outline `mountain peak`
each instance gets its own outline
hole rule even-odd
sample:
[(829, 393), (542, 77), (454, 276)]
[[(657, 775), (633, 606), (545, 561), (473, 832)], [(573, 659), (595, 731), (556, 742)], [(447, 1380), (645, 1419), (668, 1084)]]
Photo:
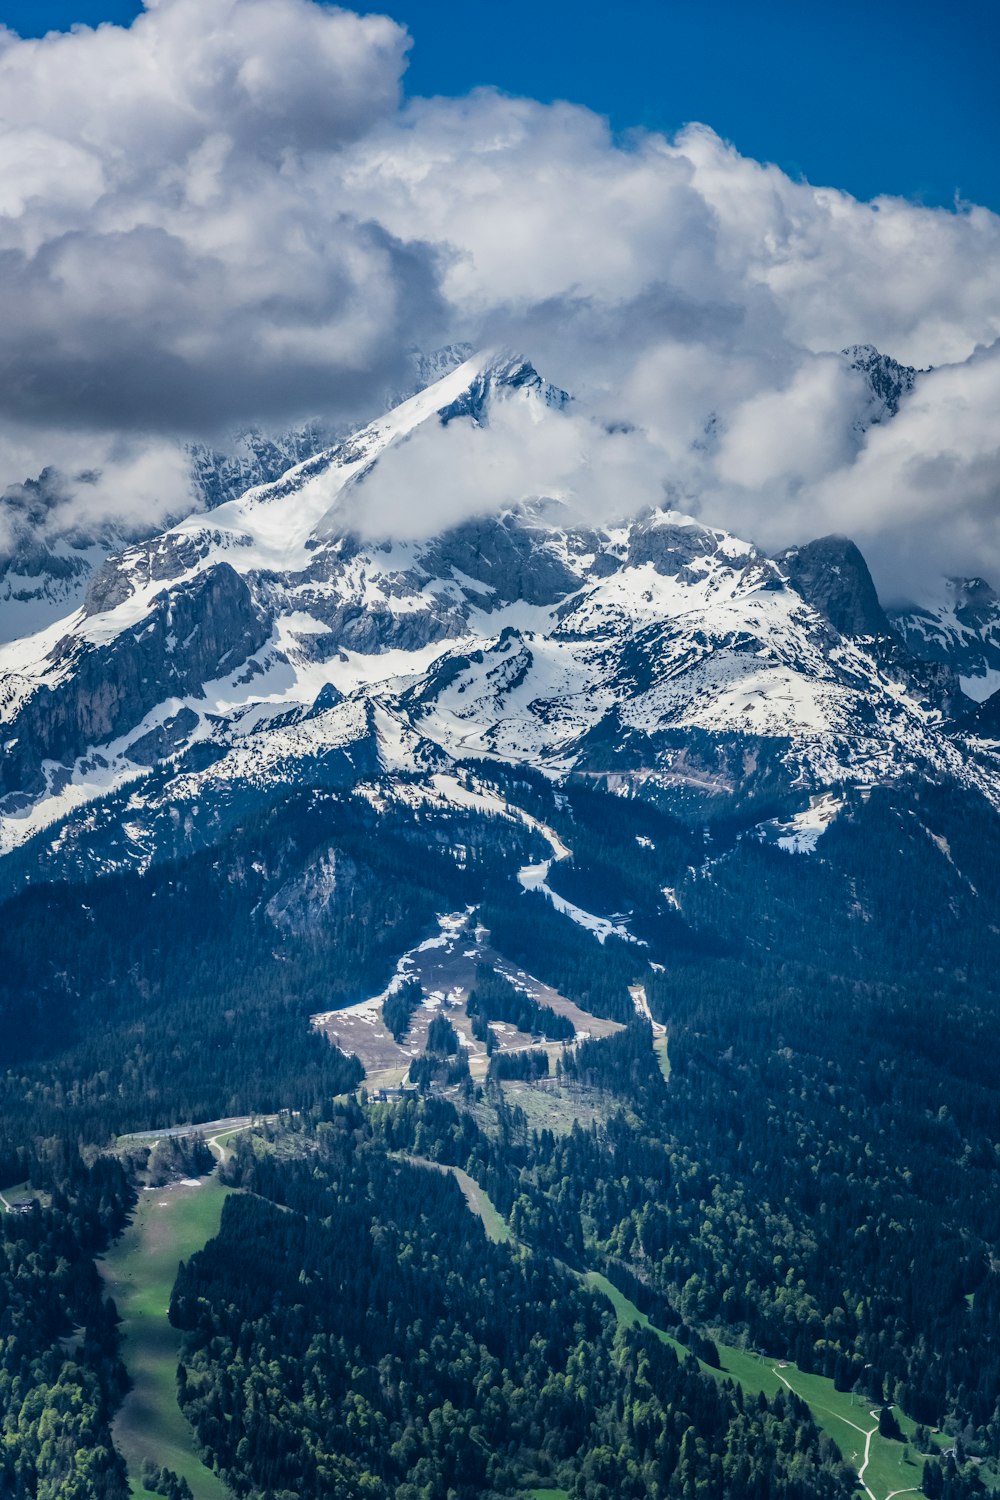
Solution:
[(859, 548), (848, 537), (833, 534), (782, 551), (775, 559), (797, 593), (822, 614), (840, 634), (849, 637), (879, 637), (891, 635), (892, 629), (879, 601), (876, 589), (867, 564)]
[(901, 401), (913, 390), (918, 374), (925, 373), (883, 354), (871, 343), (847, 346), (841, 352), (851, 368), (864, 376), (870, 392), (871, 405), (863, 426), (876, 425), (897, 414)]
[(437, 410), (443, 425), (459, 417), (468, 417), (479, 425), (486, 425), (490, 397), (499, 392), (506, 394), (517, 392), (528, 394), (557, 410), (572, 400), (568, 393), (546, 381), (527, 358), (510, 349), (487, 349), (473, 356), (455, 371), (454, 375), (468, 375), (468, 383), (465, 390)]

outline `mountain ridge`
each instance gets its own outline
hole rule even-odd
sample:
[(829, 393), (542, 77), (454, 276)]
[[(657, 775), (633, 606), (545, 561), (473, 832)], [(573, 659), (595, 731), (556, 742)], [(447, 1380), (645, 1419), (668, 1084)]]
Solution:
[[(531, 500), (406, 543), (364, 538), (338, 518), (385, 453), (420, 431), (432, 442), (455, 421), (487, 426), (507, 403), (519, 403), (538, 422), (560, 423), (570, 400), (518, 355), (488, 352), (467, 361), (368, 426), (268, 483), (115, 554), (93, 575), (82, 608), (38, 634), (0, 649), (0, 707), (7, 749), (0, 802), (0, 849), (40, 845), (38, 872), (57, 878), (67, 848), (93, 846), (85, 867), (103, 871), (157, 857), (158, 844), (177, 849), (167, 825), (179, 808), (231, 804), (308, 782), (431, 772), (473, 756), (529, 765), (554, 778), (588, 777), (695, 817), (778, 798), (790, 815), (843, 784), (872, 785), (918, 776), (957, 782), (998, 801), (994, 753), (971, 721), (960, 723), (961, 699), (946, 664), (928, 668), (915, 659), (879, 604), (864, 560), (851, 542), (827, 538), (770, 558), (751, 544), (675, 511), (655, 508), (608, 526), (572, 524), (560, 503)], [(133, 854), (112, 853), (101, 798), (128, 804)]]

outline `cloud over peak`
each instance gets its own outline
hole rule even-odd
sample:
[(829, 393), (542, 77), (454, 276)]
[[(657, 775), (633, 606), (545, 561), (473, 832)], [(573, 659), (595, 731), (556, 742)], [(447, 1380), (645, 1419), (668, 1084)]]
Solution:
[[(343, 422), (370, 415), (380, 393), (400, 379), (406, 350), (458, 338), (514, 344), (603, 415), (643, 428), (643, 453), (623, 466), (640, 491), (664, 486), (680, 501), (762, 540), (793, 541), (821, 529), (855, 530), (890, 567), (890, 531), (912, 517), (925, 552), (947, 531), (957, 567), (996, 548), (995, 342), (1000, 336), (1000, 219), (984, 209), (931, 210), (888, 197), (868, 205), (745, 158), (700, 124), (671, 139), (643, 132), (620, 140), (589, 110), (477, 91), (464, 98), (402, 101), (400, 87), (411, 38), (395, 21), (300, 0), (153, 0), (129, 29), (106, 25), (28, 42), (0, 29), (0, 488), (54, 462), (69, 473), (100, 468), (106, 504), (155, 514), (156, 462), (173, 440), (257, 421), (276, 426), (314, 413)], [(862, 432), (863, 380), (835, 351), (862, 341), (933, 372), (892, 424)], [(178, 466), (163, 459), (160, 509), (180, 504)], [(559, 454), (536, 455), (546, 472), (562, 474)]]

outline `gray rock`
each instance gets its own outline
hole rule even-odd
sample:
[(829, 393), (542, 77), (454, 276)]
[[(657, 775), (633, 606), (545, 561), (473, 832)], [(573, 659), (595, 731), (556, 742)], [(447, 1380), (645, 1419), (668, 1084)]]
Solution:
[(431, 575), (446, 577), (455, 570), (483, 585), (486, 598), (504, 602), (522, 601), (537, 605), (552, 605), (579, 586), (579, 578), (545, 545), (546, 533), (528, 525), (514, 512), (497, 518), (491, 517), (471, 520), (446, 532), (427, 547), (422, 560)]
[(892, 627), (879, 601), (877, 592), (865, 559), (855, 544), (847, 537), (832, 535), (780, 552), (775, 560), (796, 592), (826, 618), (842, 636), (870, 638), (893, 635)]
[(130, 730), (158, 703), (169, 697), (200, 694), (205, 682), (235, 670), (268, 640), (272, 623), (256, 609), (248, 586), (229, 564), (217, 564), (178, 587), (157, 595), (147, 616), (100, 648), (70, 636), (57, 643), (52, 661), (71, 669), (57, 685), (40, 687), (26, 703), (9, 728), (8, 750), (0, 766), (0, 792), (15, 790), (38, 791), (43, 788), (42, 761), (71, 762), (90, 746), (109, 742)]
[(133, 741), (128, 748), (129, 758), (137, 764), (151, 766), (166, 758), (182, 746), (199, 721), (198, 715), (185, 705), (174, 715), (167, 718), (159, 725)]

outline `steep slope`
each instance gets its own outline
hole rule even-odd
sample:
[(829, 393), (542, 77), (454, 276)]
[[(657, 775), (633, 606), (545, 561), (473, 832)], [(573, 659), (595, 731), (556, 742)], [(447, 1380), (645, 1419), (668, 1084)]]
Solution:
[(893, 626), (914, 656), (946, 664), (957, 674), (966, 695), (979, 703), (1000, 689), (1000, 596), (986, 580), (978, 577), (943, 579), (940, 597), (889, 611)]
[[(34, 478), (0, 493), (0, 642), (9, 642), (35, 632), (63, 617), (82, 603), (91, 579), (111, 556), (158, 533), (166, 522), (149, 525), (136, 518), (84, 526), (71, 519), (75, 508), (68, 493), (88, 480), (80, 475), (72, 485), (50, 467)], [(272, 483), (293, 468), (343, 440), (348, 431), (317, 417), (286, 431), (272, 432), (254, 427), (232, 433), (221, 449), (204, 443), (185, 444), (181, 451), (190, 472), (190, 497), (182, 511), (205, 512), (237, 498), (251, 488)], [(449, 345), (430, 354), (414, 350), (409, 359), (411, 378), (405, 391), (386, 394), (383, 410), (389, 410), (450, 372), (473, 353), (470, 345)]]
[[(869, 786), (915, 775), (956, 781), (998, 796), (993, 765), (950, 735), (948, 673), (921, 670), (885, 622), (860, 553), (847, 542), (829, 538), (772, 561), (750, 544), (675, 512), (655, 509), (600, 529), (576, 524), (569, 500), (536, 499), (407, 543), (364, 538), (365, 486), (386, 452), (401, 449), (419, 430), (422, 444), (444, 442), (452, 422), (487, 428), (512, 405), (561, 435), (569, 400), (516, 356), (484, 354), (466, 362), (371, 425), (267, 484), (113, 555), (93, 578), (82, 608), (44, 630), (0, 649), (0, 708), (7, 752), (0, 773), (0, 845), (6, 852), (30, 842), (31, 869), (53, 875), (79, 858), (89, 870), (148, 861), (210, 839), (248, 802), (278, 797), (286, 787), (435, 771), (469, 757), (490, 757), (543, 769), (552, 777), (586, 777), (703, 818), (772, 803), (790, 816), (825, 789), (847, 781)], [(35, 836), (59, 822), (56, 839)]]
[(873, 580), (861, 552), (849, 538), (838, 536), (828, 536), (803, 545), (789, 548), (777, 555), (776, 560), (797, 593), (824, 615), (839, 633), (846, 636), (876, 638), (892, 635), (892, 627), (880, 604)]

